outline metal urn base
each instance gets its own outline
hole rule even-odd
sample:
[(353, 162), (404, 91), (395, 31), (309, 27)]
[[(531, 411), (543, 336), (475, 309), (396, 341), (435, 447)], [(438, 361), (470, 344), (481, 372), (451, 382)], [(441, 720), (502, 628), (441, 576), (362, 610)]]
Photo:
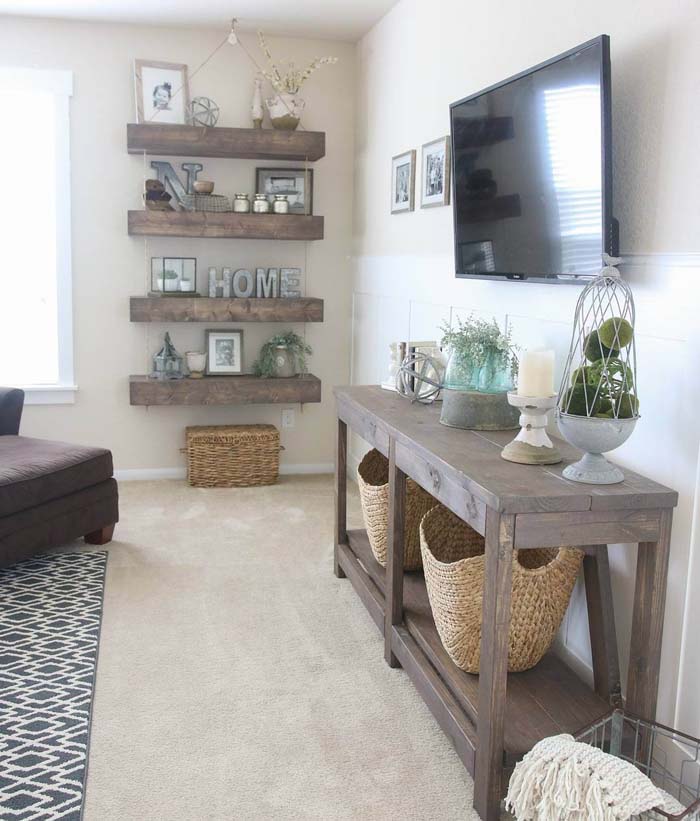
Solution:
[(624, 474), (619, 468), (612, 464), (601, 454), (586, 453), (579, 461), (566, 467), (563, 472), (564, 477), (574, 481), (595, 484), (614, 484), (624, 481)]
[(498, 393), (484, 393), (473, 391), (461, 391), (444, 388), (442, 392), (442, 407), (440, 422), (447, 426), (456, 428), (476, 430), (513, 430), (519, 428), (519, 410), (509, 405), (506, 392)]
[(579, 461), (568, 466), (563, 472), (564, 477), (574, 481), (593, 484), (614, 484), (624, 481), (624, 474), (619, 468), (609, 463), (602, 454), (620, 446), (631, 436), (639, 417), (619, 419), (591, 418), (562, 413), (560, 410), (557, 415), (557, 421), (560, 432), (569, 443), (585, 451), (583, 456)]

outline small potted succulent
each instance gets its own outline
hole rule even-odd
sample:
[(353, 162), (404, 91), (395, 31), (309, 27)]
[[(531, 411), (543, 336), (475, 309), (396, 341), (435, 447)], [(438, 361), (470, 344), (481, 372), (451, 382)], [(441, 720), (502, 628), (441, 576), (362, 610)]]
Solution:
[(258, 360), (254, 364), (253, 368), (256, 375), (263, 377), (291, 377), (307, 371), (307, 356), (312, 355), (312, 350), (302, 337), (291, 330), (272, 337), (262, 346)]

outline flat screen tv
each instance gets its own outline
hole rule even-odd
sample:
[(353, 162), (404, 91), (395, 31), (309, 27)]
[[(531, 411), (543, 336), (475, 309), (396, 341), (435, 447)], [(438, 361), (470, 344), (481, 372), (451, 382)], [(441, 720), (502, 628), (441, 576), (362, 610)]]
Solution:
[(456, 273), (458, 277), (546, 281), (570, 281), (597, 274), (602, 266), (601, 253), (618, 254), (618, 226), (612, 215), (611, 104), (609, 37), (603, 35), (450, 106), (453, 174), (453, 198)]

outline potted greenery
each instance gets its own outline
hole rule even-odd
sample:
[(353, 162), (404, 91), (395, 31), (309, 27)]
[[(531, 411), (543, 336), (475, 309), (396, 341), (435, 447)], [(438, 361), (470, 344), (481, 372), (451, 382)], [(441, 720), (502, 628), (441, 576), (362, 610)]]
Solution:
[(262, 346), (258, 360), (254, 364), (254, 371), (256, 375), (263, 377), (291, 377), (307, 370), (307, 356), (312, 355), (312, 350), (302, 337), (290, 330), (272, 337)]
[(510, 329), (502, 331), (495, 319), (488, 321), (470, 315), (466, 320), (457, 319), (455, 324), (442, 326), (443, 336), (440, 344), (449, 351), (449, 360), (445, 376), (441, 422), (452, 427), (489, 430), (518, 428), (518, 411), (507, 403), (507, 393), (513, 386), (518, 366), (516, 348), (512, 343)]

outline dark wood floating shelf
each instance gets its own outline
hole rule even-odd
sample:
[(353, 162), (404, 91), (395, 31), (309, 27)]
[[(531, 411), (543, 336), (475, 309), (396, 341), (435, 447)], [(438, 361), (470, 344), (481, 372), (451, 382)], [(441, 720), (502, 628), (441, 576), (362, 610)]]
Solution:
[(321, 380), (311, 374), (288, 378), (263, 378), (248, 374), (234, 376), (218, 377), (206, 377), (198, 379), (186, 378), (178, 380), (160, 380), (141, 375), (130, 375), (130, 404), (139, 406), (168, 405), (173, 406), (200, 405), (269, 404), (317, 403), (321, 401)]
[(140, 154), (144, 152), (155, 155), (268, 160), (315, 161), (325, 156), (325, 132), (287, 131), (269, 129), (233, 128), (150, 123), (142, 124), (129, 123), (127, 127), (127, 148), (129, 153)]
[(324, 300), (317, 298), (237, 298), (180, 297), (157, 296), (153, 297), (130, 297), (130, 321), (135, 322), (322, 322), (324, 315)]
[[(554, 654), (548, 653), (536, 667), (528, 671), (508, 675), (504, 727), (504, 767), (510, 768), (543, 737), (562, 733), (573, 733), (610, 711), (609, 704), (589, 688)], [(442, 644), (433, 618), (423, 574), (418, 572), (404, 575), (404, 612), (405, 634), (402, 651), (412, 660), (404, 667), (416, 665), (444, 689), (445, 705), (456, 704), (464, 715), (460, 722), (464, 737), (451, 736), (463, 748), (458, 751), (472, 773), (474, 751), (477, 745), (478, 676), (465, 673), (453, 663)], [(352, 583), (380, 630), (384, 633), (386, 570), (374, 560), (365, 530), (348, 531), (348, 543), (340, 546), (340, 565)]]
[(307, 241), (324, 239), (324, 218), (320, 216), (262, 214), (241, 214), (230, 212), (147, 211), (136, 210), (128, 212), (128, 231), (130, 235), (202, 238), (226, 238)]

